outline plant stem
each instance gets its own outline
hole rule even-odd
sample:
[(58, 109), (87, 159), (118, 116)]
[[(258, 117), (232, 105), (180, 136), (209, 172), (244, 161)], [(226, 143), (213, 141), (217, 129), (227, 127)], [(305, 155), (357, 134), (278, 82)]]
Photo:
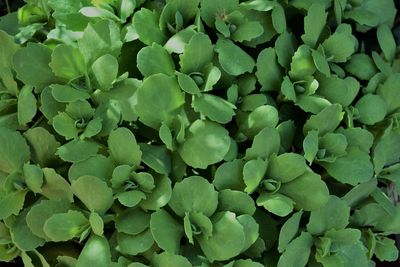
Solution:
[(9, 3), (9, 1), (7, 0), (5, 0), (7, 11), (9, 13), (11, 13), (11, 9)]

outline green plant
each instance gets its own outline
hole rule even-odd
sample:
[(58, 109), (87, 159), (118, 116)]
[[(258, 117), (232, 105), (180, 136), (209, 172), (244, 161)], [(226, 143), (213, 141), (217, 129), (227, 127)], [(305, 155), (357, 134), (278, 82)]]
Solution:
[(201, 266), (250, 267), (267, 266), (290, 267), (317, 266), (360, 267), (374, 266), (374, 261), (396, 261), (399, 254), (393, 236), (400, 233), (400, 206), (396, 205), (400, 189), (400, 60), (396, 43), (391, 31), (397, 13), (392, 0), (247, 0), (169, 0), (165, 1), (125, 0), (25, 0), (25, 6), (0, 18), (0, 262), (13, 262), (21, 258), (25, 266), (172, 267)]

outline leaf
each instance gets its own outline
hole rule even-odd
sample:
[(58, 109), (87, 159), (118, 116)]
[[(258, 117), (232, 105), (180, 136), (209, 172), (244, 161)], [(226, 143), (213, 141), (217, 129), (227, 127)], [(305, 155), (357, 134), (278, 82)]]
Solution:
[(262, 179), (263, 179), (267, 169), (268, 163), (266, 160), (263, 160), (259, 158), (258, 159), (252, 160), (246, 162), (243, 168), (243, 180), (246, 186), (244, 190), (246, 193), (250, 194), (257, 190), (259, 186)]
[(201, 248), (208, 260), (213, 261), (220, 261), (227, 260), (240, 254), (240, 253), (245, 245), (245, 236), (243, 227), (239, 221), (236, 218), (235, 214), (230, 212), (223, 212), (217, 214), (213, 216), (212, 220), (213, 224), (213, 235), (207, 239), (206, 237), (202, 236), (198, 239)]
[(118, 57), (122, 44), (119, 28), (115, 22), (108, 20), (101, 20), (94, 24), (90, 23), (84, 30), (82, 38), (79, 39), (78, 44), (79, 49), (84, 57), (86, 62), (89, 66), (97, 59), (105, 54), (109, 54), (115, 57)]
[(91, 67), (91, 70), (97, 82), (101, 89), (105, 90), (109, 90), (112, 86), (113, 83), (117, 77), (118, 73), (118, 62), (116, 58), (112, 55), (108, 54), (105, 54), (96, 59), (93, 63)]
[(94, 212), (92, 212), (89, 217), (90, 226), (91, 226), (93, 233), (99, 236), (102, 236), (104, 232), (104, 224), (103, 219), (98, 213)]
[(69, 207), (69, 203), (64, 201), (50, 200), (41, 200), (39, 203), (34, 205), (28, 212), (26, 216), (26, 222), (31, 232), (37, 236), (42, 238), (48, 240), (49, 238), (44, 231), (44, 226), (46, 222), (49, 218), (55, 214), (63, 213), (67, 212)]
[(376, 66), (372, 59), (369, 55), (359, 53), (361, 54), (354, 54), (346, 64), (345, 67), (346, 71), (357, 78), (363, 80), (370, 80), (377, 72), (378, 71)]
[(377, 34), (378, 42), (384, 54), (385, 58), (387, 61), (391, 61), (394, 59), (396, 52), (396, 42), (389, 26), (385, 24), (381, 24), (377, 29)]
[(40, 246), (41, 246), (46, 242), (43, 239), (33, 234), (30, 230), (27, 224), (26, 219), (27, 214), (29, 210), (25, 209), (16, 217), (10, 228), (10, 234), (13, 242), (20, 250), (25, 251), (30, 251), (35, 249)]
[(375, 253), (376, 257), (381, 261), (395, 261), (398, 259), (399, 253), (394, 240), (384, 237), (378, 239), (376, 244)]
[(177, 182), (174, 187), (172, 192), (172, 196), (168, 204), (175, 213), (180, 216), (183, 217), (186, 212), (200, 212), (208, 217), (212, 215), (217, 208), (218, 202), (218, 194), (213, 185), (206, 180), (202, 177), (198, 176), (192, 176), (186, 178), (180, 182)]
[(141, 201), (140, 206), (145, 210), (157, 210), (162, 207), (166, 205), (169, 201), (171, 197), (172, 191), (171, 185), (171, 181), (167, 176), (163, 175), (155, 175), (155, 188), (152, 190), (151, 194), (146, 195), (146, 199)]
[(240, 130), (247, 136), (251, 138), (255, 136), (265, 128), (269, 127), (273, 128), (276, 127), (279, 121), (278, 111), (274, 106), (268, 105), (262, 105), (254, 110), (248, 115), (243, 123), (240, 123)]
[(145, 212), (140, 209), (127, 209), (123, 211), (116, 217), (115, 222), (115, 228), (119, 231), (117, 232), (133, 235), (139, 234), (149, 227), (150, 223), (150, 214)]
[(74, 195), (78, 197), (90, 211), (94, 211), (100, 213), (104, 213), (110, 208), (113, 203), (113, 194), (111, 188), (109, 188), (105, 182), (96, 177), (92, 176), (82, 176), (76, 180), (72, 181), (71, 188)]
[(121, 164), (139, 166), (141, 161), (142, 153), (134, 135), (130, 130), (126, 128), (121, 127), (111, 132), (108, 138), (108, 145), (110, 153), (112, 157), (117, 163)]
[(23, 175), (25, 179), (25, 182), (28, 188), (35, 193), (39, 193), (41, 192), (41, 188), (43, 184), (43, 172), (39, 166), (26, 163), (25, 163), (23, 167)]
[(188, 129), (185, 142), (178, 148), (178, 152), (186, 164), (195, 168), (199, 168), (203, 169), (210, 165), (221, 161), (229, 150), (231, 139), (229, 138), (228, 131), (216, 123), (208, 121), (195, 120)]
[(342, 79), (335, 75), (331, 76), (321, 80), (318, 88), (317, 93), (324, 97), (332, 103), (337, 103), (345, 107), (349, 106), (353, 102), (357, 95), (360, 89), (360, 84), (357, 80), (350, 76)]
[(180, 246), (180, 241), (183, 235), (183, 227), (170, 215), (164, 210), (161, 209), (151, 214), (150, 225), (151, 232), (155, 241), (159, 247), (163, 249), (167, 252), (176, 254), (179, 250)]
[(303, 211), (299, 211), (291, 216), (282, 226), (281, 230), (280, 231), (278, 245), (278, 250), (280, 253), (284, 252), (292, 240), (297, 234), (299, 230), (300, 221), (303, 214)]
[(298, 81), (303, 80), (307, 77), (313, 75), (316, 70), (316, 67), (313, 60), (310, 47), (305, 45), (301, 45), (296, 51), (292, 58), (292, 60), (290, 64), (290, 68), (289, 75), (292, 80)]
[(304, 125), (303, 130), (305, 132), (312, 130), (317, 130), (320, 136), (333, 131), (337, 128), (343, 118), (343, 114), (341, 105), (337, 104), (333, 104), (323, 109), (322, 111), (315, 115), (311, 115)]
[(398, 93), (397, 84), (399, 83), (400, 79), (400, 74), (392, 74), (394, 75), (390, 75), (384, 83), (378, 87), (377, 94), (381, 96), (382, 96), (386, 103), (388, 108), (387, 112), (390, 113), (399, 109), (400, 107), (400, 103), (397, 99), (396, 97)]
[(54, 84), (50, 86), (52, 95), (56, 101), (63, 103), (68, 103), (77, 101), (81, 100), (82, 101), (86, 100), (90, 98), (90, 96), (87, 92), (69, 86), (57, 84)]
[(154, 74), (161, 73), (168, 75), (173, 75), (175, 71), (175, 66), (171, 56), (162, 46), (154, 42), (151, 46), (144, 47), (138, 52), (137, 57), (137, 64), (138, 68), (145, 78)]
[(306, 232), (302, 232), (300, 236), (293, 240), (287, 247), (284, 253), (280, 257), (277, 266), (280, 267), (304, 267), (307, 263), (310, 255), (311, 249), (312, 244), (313, 246), (313, 240), (310, 234)]
[(79, 236), (83, 232), (85, 228), (89, 226), (89, 222), (85, 216), (79, 211), (70, 210), (65, 213), (60, 213), (52, 215), (49, 219), (47, 219), (43, 227), (45, 235), (50, 238), (50, 240), (57, 242), (63, 241), (67, 241)]
[(33, 89), (31, 86), (23, 86), (18, 96), (18, 121), (20, 125), (25, 125), (30, 122), (31, 122), (35, 115), (36, 115), (37, 109), (37, 101), (34, 94), (32, 93)]
[(155, 12), (148, 10), (150, 9), (142, 8), (142, 9), (134, 13), (133, 20), (134, 25), (140, 40), (147, 45), (152, 45), (153, 42), (160, 44), (162, 44), (166, 41), (166, 37), (159, 27), (158, 22), (158, 18)]
[(301, 37), (301, 38), (305, 44), (313, 48), (315, 47), (319, 39), (321, 34), (325, 27), (328, 14), (325, 10), (325, 6), (320, 3), (313, 3), (308, 9), (307, 15), (304, 19), (304, 29), (305, 33)]
[(220, 97), (213, 95), (205, 93), (198, 97), (195, 97), (192, 103), (194, 110), (206, 116), (211, 120), (223, 124), (225, 124), (231, 121), (233, 116), (235, 115), (235, 111), (236, 107), (224, 99)]
[(201, 0), (200, 3), (201, 8), (200, 11), (201, 17), (204, 21), (209, 27), (212, 27), (214, 23), (217, 16), (223, 14), (223, 13), (228, 14), (235, 10), (239, 5), (239, 1), (237, 0), (224, 0), (216, 2), (211, 0)]
[(256, 209), (253, 199), (247, 194), (241, 191), (237, 191), (227, 189), (219, 191), (218, 196), (218, 211), (230, 211), (238, 215), (246, 214), (253, 215)]
[[(22, 167), (25, 162), (29, 161), (30, 157), (30, 151), (26, 141), (19, 132), (6, 128), (0, 127), (0, 171), (7, 173), (11, 173), (15, 171), (21, 171)], [(18, 151), (18, 153), (14, 152)]]
[(154, 242), (150, 229), (148, 229), (144, 231), (143, 232), (136, 235), (129, 235), (121, 233), (117, 233), (118, 246), (120, 251), (125, 254), (132, 255), (136, 255), (140, 253), (142, 253), (150, 249)]
[(347, 155), (337, 158), (335, 162), (331, 163), (325, 162), (321, 164), (327, 171), (331, 176), (342, 183), (353, 185), (353, 186), (359, 183), (365, 182), (372, 178), (373, 174), (373, 166), (371, 162), (368, 154), (357, 148), (352, 148), (347, 151)]
[(193, 79), (188, 75), (181, 73), (177, 73), (178, 82), (182, 90), (189, 94), (196, 95), (200, 95), (200, 90), (194, 79)]
[(279, 132), (274, 128), (270, 127), (266, 127), (260, 131), (254, 138), (251, 147), (246, 150), (245, 159), (255, 159), (259, 157), (267, 159), (274, 153), (278, 153), (280, 145), (280, 137)]
[(49, 64), (54, 74), (58, 77), (71, 81), (77, 78), (84, 76), (86, 72), (86, 66), (85, 62), (84, 57), (78, 48), (65, 44), (59, 44), (53, 51), (51, 57), (51, 61)]
[(105, 237), (95, 236), (97, 235), (92, 235), (86, 243), (77, 260), (76, 267), (96, 266), (99, 267), (109, 267), (111, 263), (111, 258), (110, 247), (108, 242)]
[(65, 161), (74, 163), (83, 161), (97, 154), (99, 147), (100, 146), (95, 143), (90, 141), (76, 139), (69, 142), (58, 148), (56, 153), (59, 157)]
[(41, 127), (34, 127), (36, 128), (31, 128), (25, 132), (24, 131), (24, 136), (28, 143), (30, 147), (31, 153), (31, 160), (36, 163), (39, 163), (42, 167), (46, 166), (48, 161), (55, 157), (54, 155), (56, 151), (60, 144), (56, 141), (55, 137), (48, 132), (48, 131)]
[(15, 70), (17, 74), (17, 78), (27, 85), (30, 85), (40, 90), (46, 86), (57, 81), (57, 80), (48, 64), (51, 62), (51, 49), (46, 46), (42, 44), (34, 43), (29, 43), (26, 47), (17, 51), (14, 55), (13, 60), (13, 65)]
[(229, 40), (219, 39), (216, 45), (215, 50), (218, 54), (218, 58), (219, 62), (224, 70), (226, 72), (231, 75), (237, 76), (253, 70), (255, 63), (252, 57), (239, 47)]
[(72, 164), (68, 171), (68, 177), (70, 181), (76, 180), (80, 177), (85, 175), (94, 176), (101, 179), (101, 180), (106, 181), (111, 177), (115, 166), (112, 160), (102, 155), (96, 155), (91, 157), (84, 161)]
[(242, 176), (243, 171), (244, 161), (240, 159), (235, 159), (235, 160), (221, 164), (217, 169), (215, 173), (213, 183), (215, 187), (219, 190), (229, 189), (243, 191), (245, 187)]
[(381, 96), (373, 94), (366, 94), (358, 100), (354, 107), (358, 110), (359, 116), (358, 120), (364, 124), (373, 125), (383, 120), (387, 113), (387, 104)]
[(75, 120), (68, 115), (68, 114), (64, 112), (61, 112), (53, 118), (53, 122), (52, 125), (55, 131), (62, 136), (67, 140), (70, 140), (77, 137), (80, 131), (79, 130), (76, 126), (76, 120)]
[(135, 207), (144, 199), (146, 198), (146, 196), (142, 191), (138, 190), (133, 190), (131, 191), (125, 191), (117, 194), (116, 196), (121, 204), (125, 206), (130, 208)]
[(260, 52), (257, 58), (257, 63), (256, 65), (257, 69), (256, 74), (258, 82), (262, 85), (262, 91), (270, 91), (279, 89), (282, 81), (282, 71), (280, 67), (277, 62), (275, 51), (273, 48), (266, 48)]
[(14, 192), (7, 194), (3, 194), (0, 198), (0, 219), (5, 219), (13, 214), (17, 216), (22, 208), (23, 208), (27, 191), (14, 191)]
[(153, 128), (159, 128), (162, 122), (169, 126), (170, 126), (176, 115), (179, 114), (180, 108), (184, 103), (184, 96), (180, 89), (175, 77), (168, 76), (160, 73), (161, 74), (155, 74), (145, 79), (141, 87), (137, 91), (137, 103), (136, 108), (141, 122)]
[(333, 229), (337, 230), (344, 229), (349, 223), (350, 212), (350, 208), (345, 201), (335, 196), (330, 196), (328, 201), (325, 206), (321, 209), (316, 211), (312, 211), (310, 217), (307, 227), (308, 232), (314, 235), (320, 235), (329, 230)]
[(213, 50), (213, 46), (210, 39), (206, 34), (200, 32), (193, 35), (190, 39), (187, 45), (185, 46), (184, 51), (179, 57), (180, 61), (179, 62), (181, 67), (180, 70), (183, 73), (189, 74), (193, 72), (201, 72), (205, 66), (211, 62), (214, 54)]
[(169, 153), (167, 149), (163, 146), (158, 146), (141, 143), (140, 146), (141, 151), (143, 152), (142, 157), (142, 161), (148, 166), (158, 173), (163, 174), (167, 174), (171, 173), (171, 158)]
[(243, 246), (242, 251), (246, 251), (249, 248), (255, 243), (259, 236), (259, 226), (256, 221), (252, 216), (245, 214), (237, 217), (238, 222), (239, 221), (243, 228), (245, 237), (244, 244), (244, 248)]
[(276, 4), (274, 8), (273, 7), (271, 15), (272, 17), (272, 23), (276, 31), (281, 34), (285, 32), (286, 30), (286, 19), (284, 9), (280, 4)]
[(349, 57), (355, 52), (356, 43), (356, 39), (351, 32), (351, 26), (347, 24), (340, 24), (334, 33), (327, 39), (322, 43), (322, 47), (324, 48), (325, 54), (327, 58), (332, 58), (331, 61), (337, 63), (341, 63), (346, 62)]
[(293, 209), (295, 202), (290, 198), (286, 196), (279, 193), (263, 193), (258, 197), (256, 202), (258, 206), (263, 206), (265, 209), (274, 214), (281, 217), (284, 217), (290, 214), (293, 210)]
[(316, 69), (325, 75), (327, 77), (331, 76), (330, 75), (330, 68), (328, 62), (324, 56), (318, 51), (317, 50), (313, 50), (312, 52), (312, 56)]
[(310, 130), (312, 131), (309, 131), (303, 141), (304, 158), (311, 164), (314, 160), (317, 154), (319, 146), (318, 137), (318, 131), (314, 130)]
[(296, 179), (288, 183), (282, 184), (279, 192), (291, 198), (295, 202), (297, 207), (306, 211), (312, 211), (317, 210), (324, 206), (327, 202), (329, 198), (329, 191), (327, 185), (321, 179), (320, 175), (317, 174), (310, 171), (306, 171), (305, 173)]
[(157, 267), (167, 267), (171, 266), (178, 267), (190, 267), (192, 266), (190, 262), (184, 257), (179, 255), (175, 255), (168, 252), (164, 252), (159, 254), (154, 254), (154, 255), (152, 259), (152, 266)]
[(44, 183), (41, 189), (42, 190), (41, 194), (49, 199), (59, 201), (63, 200), (69, 202), (73, 202), (73, 194), (71, 190), (70, 185), (66, 180), (53, 169), (49, 168), (43, 168), (44, 179)]
[(298, 154), (294, 153), (285, 153), (276, 157), (272, 156), (270, 159), (268, 166), (267, 176), (278, 181), (285, 183), (289, 182), (295, 179), (301, 175), (306, 171), (307, 166), (304, 157)]
[(289, 69), (290, 63), (296, 49), (297, 42), (293, 34), (286, 31), (279, 35), (275, 42), (275, 51), (277, 56), (277, 60), (280, 65), (286, 69)]

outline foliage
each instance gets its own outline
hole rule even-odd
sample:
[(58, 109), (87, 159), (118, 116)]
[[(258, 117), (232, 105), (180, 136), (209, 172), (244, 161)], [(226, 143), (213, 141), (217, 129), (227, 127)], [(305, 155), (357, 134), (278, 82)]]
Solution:
[(26, 4), (18, 10), (0, 18), (0, 263), (22, 260), (25, 266), (172, 267), (256, 267), (267, 266), (290, 267), (319, 266), (358, 267), (374, 266), (374, 261), (396, 261), (399, 253), (392, 235), (400, 234), (400, 206), (396, 205), (400, 189), (400, 59), (397, 46), (391, 30), (397, 12), (392, 0), (270, 0), (152, 0), (25, 0)]

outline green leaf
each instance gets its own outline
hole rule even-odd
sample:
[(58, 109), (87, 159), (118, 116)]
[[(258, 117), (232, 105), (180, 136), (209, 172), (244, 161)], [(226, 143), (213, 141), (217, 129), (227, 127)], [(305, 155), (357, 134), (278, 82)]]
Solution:
[(43, 227), (44, 232), (49, 239), (56, 242), (67, 241), (79, 236), (85, 229), (85, 228), (89, 226), (89, 222), (87, 218), (79, 211), (70, 210), (65, 213), (60, 213), (52, 215), (49, 219), (47, 219)]
[(287, 247), (284, 253), (280, 257), (277, 266), (280, 267), (303, 267), (307, 264), (311, 251), (311, 247), (313, 244), (313, 239), (310, 234), (306, 232), (302, 232), (300, 236), (293, 240)]
[(370, 160), (369, 154), (357, 148), (350, 148), (345, 156), (337, 158), (335, 162), (331, 163), (325, 162), (321, 164), (327, 171), (331, 176), (342, 183), (353, 185), (353, 186), (359, 183), (365, 182), (372, 178), (373, 174), (373, 166)]
[(280, 145), (280, 137), (279, 132), (274, 128), (270, 127), (266, 127), (260, 131), (254, 138), (251, 147), (246, 150), (245, 159), (255, 159), (259, 157), (267, 159), (274, 153), (278, 153)]
[(44, 183), (41, 189), (42, 189), (41, 194), (49, 199), (59, 201), (64, 200), (69, 202), (73, 202), (73, 194), (71, 190), (70, 185), (66, 180), (53, 169), (49, 168), (43, 168), (44, 179)]
[(67, 212), (69, 207), (69, 203), (64, 201), (50, 200), (41, 200), (38, 204), (34, 205), (28, 212), (26, 218), (26, 222), (31, 232), (37, 236), (42, 238), (48, 240), (49, 238), (44, 231), (44, 226), (46, 222), (49, 218), (55, 214), (63, 213)]
[(61, 112), (53, 118), (53, 122), (52, 125), (55, 131), (62, 136), (67, 140), (73, 139), (73, 138), (77, 137), (80, 132), (80, 131), (76, 126), (76, 120), (75, 120), (68, 115), (68, 114), (64, 112)]
[(35, 115), (36, 115), (37, 109), (37, 101), (34, 94), (33, 93), (33, 88), (30, 86), (23, 86), (18, 96), (18, 121), (20, 125), (25, 125), (30, 122), (31, 122)]
[(256, 221), (251, 215), (245, 214), (237, 217), (237, 219), (243, 227), (245, 238), (244, 242), (244, 246), (241, 251), (243, 251), (247, 250), (249, 248), (255, 243), (259, 236), (259, 226)]
[(297, 81), (303, 80), (309, 76), (313, 75), (316, 70), (316, 67), (313, 60), (310, 47), (305, 45), (301, 45), (296, 51), (292, 58), (292, 60), (290, 64), (290, 68), (289, 75), (292, 80)]
[(17, 216), (22, 208), (23, 208), (27, 191), (14, 191), (14, 192), (6, 194), (2, 194), (0, 198), (0, 219), (5, 219), (13, 214)]
[(281, 66), (285, 68), (285, 69), (289, 69), (290, 63), (293, 56), (296, 48), (297, 42), (293, 34), (286, 31), (279, 35), (275, 42), (275, 51), (277, 56), (277, 60)]
[(313, 50), (312, 52), (312, 56), (315, 66), (317, 69), (319, 71), (327, 77), (331, 76), (330, 75), (330, 68), (328, 62), (324, 56), (318, 51), (317, 50)]
[(262, 179), (263, 179), (267, 169), (268, 163), (266, 160), (263, 160), (259, 158), (258, 159), (252, 160), (246, 162), (243, 168), (243, 180), (246, 186), (247, 187), (243, 190), (247, 193), (250, 194), (257, 190)]
[(213, 216), (212, 220), (213, 224), (213, 235), (207, 239), (205, 236), (201, 236), (198, 240), (201, 248), (208, 260), (213, 261), (220, 261), (227, 260), (240, 254), (245, 245), (245, 238), (246, 238), (243, 227), (236, 217), (234, 213), (228, 212), (222, 212)]
[(27, 85), (30, 85), (38, 89), (41, 89), (50, 84), (57, 81), (57, 80), (48, 64), (51, 62), (51, 49), (46, 46), (42, 44), (34, 43), (28, 43), (27, 47), (19, 50), (14, 54), (13, 61), (13, 65), (15, 70), (17, 74), (17, 78)]
[(167, 149), (163, 146), (159, 146), (151, 145), (143, 143), (140, 143), (140, 148), (143, 153), (142, 156), (142, 160), (145, 164), (158, 173), (163, 174), (167, 174), (171, 173), (171, 158), (169, 153)]
[(77, 101), (81, 100), (82, 101), (89, 99), (90, 97), (89, 93), (86, 92), (69, 86), (57, 84), (54, 84), (50, 86), (52, 95), (56, 101), (63, 103), (68, 103)]
[(293, 211), (293, 207), (295, 203), (292, 199), (286, 196), (279, 193), (263, 193), (258, 197), (256, 202), (258, 206), (263, 206), (265, 209), (274, 214), (281, 217), (285, 217)]
[(68, 177), (70, 181), (75, 180), (84, 175), (94, 176), (101, 179), (101, 180), (106, 181), (111, 177), (115, 166), (112, 160), (102, 155), (96, 155), (91, 157), (84, 161), (72, 164), (68, 171)]
[(310, 130), (312, 131), (309, 131), (303, 141), (304, 158), (311, 164), (314, 160), (317, 154), (319, 146), (318, 135), (318, 131), (314, 130)]
[(49, 65), (56, 76), (70, 81), (80, 77), (84, 76), (86, 72), (86, 66), (85, 62), (84, 57), (78, 48), (69, 45), (63, 44), (59, 44), (53, 51)]
[(193, 265), (184, 257), (179, 255), (175, 255), (168, 252), (164, 252), (160, 254), (154, 254), (153, 258), (152, 259), (152, 266), (157, 267), (168, 267), (172, 266), (177, 267), (190, 267)]
[(345, 201), (335, 196), (330, 196), (328, 201), (324, 207), (319, 210), (311, 212), (310, 218), (307, 227), (308, 232), (314, 235), (320, 235), (329, 230), (333, 229), (337, 230), (344, 229), (349, 223), (350, 212), (350, 208)]
[(341, 105), (337, 104), (333, 104), (323, 109), (322, 111), (315, 115), (313, 115), (308, 119), (304, 125), (303, 130), (305, 132), (312, 130), (317, 130), (320, 136), (333, 131), (337, 128), (343, 118), (343, 114)]
[(111, 263), (111, 256), (110, 247), (108, 242), (106, 238), (94, 235), (89, 238), (89, 239), (86, 243), (77, 260), (76, 267), (85, 267), (89, 266), (104, 267), (109, 267)]
[(396, 98), (398, 93), (397, 85), (399, 84), (400, 80), (400, 74), (392, 74), (394, 75), (390, 75), (384, 83), (378, 87), (377, 94), (381, 96), (382, 96), (386, 103), (388, 108), (387, 112), (390, 113), (399, 109), (400, 109), (400, 101)]
[[(30, 151), (28, 145), (26, 141), (19, 132), (6, 128), (0, 127), (0, 171), (7, 173), (11, 173), (15, 171), (19, 171), (22, 170), (22, 167), (25, 162), (29, 161), (30, 157)], [(18, 151), (18, 153), (15, 152)]]
[(393, 262), (397, 260), (399, 255), (399, 252), (396, 246), (395, 241), (386, 237), (382, 237), (377, 240), (376, 244), (375, 253), (376, 257), (381, 261), (391, 261)]
[(170, 126), (176, 115), (179, 114), (181, 106), (184, 104), (184, 95), (181, 91), (178, 83), (174, 77), (159, 73), (160, 74), (155, 74), (145, 79), (141, 87), (137, 91), (137, 102), (136, 109), (138, 113), (140, 121), (146, 125), (158, 129), (162, 122), (169, 126)]
[(247, 72), (252, 72), (255, 65), (254, 59), (238, 46), (229, 40), (219, 39), (216, 45), (215, 50), (218, 54), (218, 58), (219, 62), (224, 70), (226, 72), (231, 75), (237, 76), (243, 74)]
[(206, 180), (202, 177), (198, 176), (192, 176), (186, 178), (180, 182), (176, 183), (173, 189), (171, 199), (168, 204), (176, 214), (182, 217), (185, 215), (185, 212), (200, 212), (209, 217), (214, 213), (217, 207), (218, 203), (218, 194), (213, 185)]
[(223, 124), (225, 124), (231, 121), (233, 116), (235, 115), (235, 111), (236, 107), (224, 99), (220, 97), (213, 95), (204, 93), (197, 97), (196, 96), (192, 102), (193, 107), (195, 111), (199, 112), (207, 117), (211, 120)]
[(56, 155), (58, 155), (61, 159), (65, 161), (74, 163), (83, 161), (97, 154), (98, 148), (99, 150), (99, 145), (95, 143), (90, 141), (82, 140), (75, 139), (65, 144), (57, 149)]
[(253, 199), (247, 194), (241, 191), (237, 191), (227, 189), (219, 191), (218, 196), (218, 211), (230, 211), (238, 215), (244, 214), (253, 215), (256, 209)]
[(286, 19), (284, 9), (280, 4), (276, 4), (274, 8), (273, 7), (271, 15), (272, 17), (272, 23), (276, 31), (281, 34), (285, 32), (286, 30)]
[(277, 109), (273, 106), (269, 105), (262, 105), (251, 112), (239, 126), (240, 130), (247, 136), (251, 138), (255, 136), (259, 133), (265, 128), (268, 127), (275, 128), (279, 122), (279, 118)]
[(127, 209), (123, 211), (116, 217), (115, 222), (115, 228), (119, 231), (117, 232), (133, 235), (139, 234), (149, 227), (150, 223), (150, 214), (149, 214), (145, 212), (140, 209)]
[(181, 67), (180, 70), (183, 73), (189, 74), (193, 72), (198, 72), (202, 71), (204, 67), (212, 61), (214, 53), (213, 50), (213, 46), (210, 39), (206, 34), (200, 32), (193, 35), (186, 46), (185, 45), (184, 52), (179, 57), (180, 61), (179, 62)]
[(194, 29), (195, 27), (196, 26), (192, 25), (178, 32), (174, 35), (165, 43), (164, 48), (170, 53), (175, 53), (180, 54), (184, 52), (185, 47), (193, 35), (197, 33)]
[(303, 211), (299, 211), (291, 216), (282, 226), (281, 230), (280, 231), (278, 245), (278, 250), (280, 253), (284, 252), (292, 240), (297, 234), (299, 230), (300, 221), (303, 214)]
[(366, 94), (358, 100), (354, 107), (358, 110), (359, 116), (358, 120), (364, 124), (373, 125), (383, 120), (387, 113), (387, 105), (384, 99), (380, 95), (370, 94)]
[(297, 207), (306, 211), (312, 211), (317, 210), (324, 206), (327, 202), (329, 198), (329, 193), (327, 185), (321, 179), (320, 175), (317, 174), (310, 171), (306, 171), (305, 173), (296, 179), (288, 183), (282, 184), (281, 188), (279, 192), (288, 196), (295, 202)]
[(231, 140), (226, 129), (216, 123), (208, 121), (195, 120), (188, 129), (185, 142), (179, 147), (178, 151), (185, 163), (192, 167), (204, 169), (210, 165), (221, 161), (229, 150)]
[(117, 233), (118, 247), (120, 251), (120, 252), (125, 254), (132, 255), (136, 255), (140, 253), (142, 253), (150, 249), (154, 242), (154, 240), (150, 231), (150, 229), (148, 229), (144, 231), (143, 232), (136, 235), (129, 235), (121, 233)]
[(318, 88), (317, 93), (324, 97), (332, 103), (337, 103), (345, 107), (349, 106), (353, 102), (357, 95), (360, 89), (360, 84), (357, 80), (350, 76), (342, 79), (335, 75), (330, 76), (330, 77), (320, 80), (320, 84)]
[(141, 161), (142, 153), (134, 135), (130, 130), (126, 128), (121, 127), (111, 132), (108, 138), (108, 145), (111, 157), (119, 164), (124, 165), (130, 165), (139, 166)]
[(25, 251), (31, 251), (44, 244), (45, 240), (33, 234), (27, 224), (26, 219), (27, 214), (29, 210), (26, 209), (20, 213), (15, 219), (11, 226), (10, 230), (10, 234), (13, 242), (20, 250)]
[(360, 54), (362, 53), (358, 54), (354, 54), (346, 64), (345, 67), (346, 71), (357, 78), (363, 80), (370, 80), (378, 71), (377, 66), (376, 68), (375, 64), (370, 56), (366, 54)]
[(285, 153), (276, 157), (272, 156), (270, 159), (268, 166), (267, 176), (278, 181), (285, 183), (289, 182), (295, 179), (301, 175), (306, 171), (307, 166), (304, 157), (298, 154), (294, 153)]
[(239, 1), (237, 0), (224, 0), (216, 2), (211, 0), (201, 0), (201, 7), (200, 11), (201, 17), (209, 27), (212, 27), (215, 21), (216, 17), (222, 14), (228, 14), (235, 10), (236, 10), (239, 5)]
[(245, 187), (242, 176), (244, 164), (244, 161), (240, 159), (235, 159), (235, 160), (221, 164), (217, 169), (215, 173), (213, 183), (215, 187), (219, 190), (228, 189), (243, 191)]
[(172, 191), (171, 185), (171, 181), (167, 176), (163, 175), (155, 175), (155, 187), (150, 194), (147, 195), (145, 200), (142, 200), (140, 204), (141, 207), (146, 210), (157, 210), (162, 207), (166, 205), (169, 201), (171, 197)]
[(28, 188), (35, 193), (39, 193), (41, 192), (41, 188), (43, 184), (43, 172), (39, 166), (26, 163), (25, 163), (23, 167), (23, 175), (25, 179), (25, 182)]
[(92, 212), (89, 217), (90, 226), (91, 226), (93, 233), (99, 236), (102, 236), (104, 232), (104, 224), (103, 219), (98, 213), (94, 212)]
[(155, 241), (158, 245), (162, 249), (170, 253), (174, 253), (174, 254), (178, 253), (180, 246), (180, 241), (183, 235), (183, 227), (170, 215), (164, 210), (161, 209), (151, 214), (150, 225), (151, 232)]
[(108, 20), (101, 20), (94, 24), (90, 23), (85, 29), (82, 37), (78, 42), (78, 47), (85, 59), (86, 63), (90, 66), (92, 62), (93, 62), (102, 55), (109, 54), (115, 57), (118, 57), (122, 44), (119, 27), (115, 22)]
[(391, 61), (394, 59), (396, 52), (396, 42), (389, 26), (385, 24), (381, 24), (377, 29), (377, 34), (378, 42), (384, 54), (385, 58), (387, 61)]
[(198, 86), (194, 80), (188, 75), (181, 73), (177, 73), (178, 82), (181, 88), (181, 89), (187, 93), (194, 95), (200, 95), (200, 90)]
[(138, 52), (137, 57), (137, 64), (138, 68), (145, 78), (154, 74), (161, 73), (168, 75), (173, 75), (175, 71), (175, 66), (171, 56), (162, 46), (154, 42), (151, 46), (144, 47)]
[(325, 27), (328, 14), (325, 10), (325, 6), (320, 3), (313, 3), (308, 9), (307, 15), (304, 19), (304, 29), (305, 33), (301, 37), (301, 38), (305, 44), (313, 48), (314, 48), (319, 40), (321, 34)]
[(134, 13), (133, 20), (134, 25), (140, 40), (147, 45), (152, 45), (153, 42), (160, 44), (162, 44), (166, 41), (166, 37), (162, 31), (160, 30), (158, 22), (158, 18), (155, 12), (145, 8), (142, 9)]
[(166, 124), (162, 124), (159, 130), (159, 136), (162, 141), (169, 150), (174, 150), (174, 141), (171, 130)]
[(278, 90), (282, 81), (282, 71), (279, 65), (278, 65), (274, 48), (266, 48), (260, 52), (257, 58), (257, 66), (256, 64), (257, 69), (256, 74), (258, 82), (262, 85), (262, 90), (267, 91)]
[(76, 180), (72, 181), (71, 188), (74, 195), (78, 197), (90, 211), (94, 211), (100, 213), (100, 214), (106, 212), (110, 208), (113, 203), (113, 194), (111, 188), (109, 188), (105, 182), (96, 177), (92, 176), (82, 176)]
[(324, 49), (326, 57), (331, 59), (330, 61), (337, 63), (341, 63), (346, 62), (349, 57), (355, 52), (356, 42), (356, 38), (352, 35), (351, 30), (351, 26), (347, 24), (340, 24), (334, 33), (321, 44)]
[(106, 90), (110, 89), (118, 74), (118, 62), (116, 58), (112, 55), (108, 54), (105, 54), (96, 59), (93, 63), (91, 67), (91, 70), (97, 82), (101, 89)]
[(138, 190), (133, 190), (131, 191), (125, 191), (117, 194), (116, 196), (121, 204), (125, 206), (130, 208), (135, 207), (144, 199), (146, 199), (146, 196), (142, 191)]

